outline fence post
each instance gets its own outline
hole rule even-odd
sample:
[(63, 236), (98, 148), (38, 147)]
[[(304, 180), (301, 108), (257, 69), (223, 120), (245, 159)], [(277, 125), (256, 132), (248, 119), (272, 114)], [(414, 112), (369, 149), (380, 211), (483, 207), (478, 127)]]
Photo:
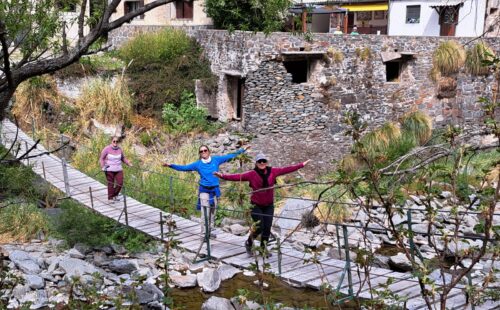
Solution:
[(162, 212), (160, 210), (160, 223), (159, 221), (160, 227), (161, 239), (163, 242), (164, 237), (164, 233), (163, 224), (164, 224)]
[(342, 225), (343, 232), (345, 253), (347, 270), (348, 278), (348, 282), (349, 286), (348, 290), (349, 294), (350, 297), (354, 297), (353, 296), (352, 277), (351, 270), (349, 247), (348, 241), (347, 228), (345, 225)]
[(411, 210), (407, 210), (408, 231), (409, 242), (410, 248), (411, 258), (412, 256), (412, 261), (415, 262), (415, 247), (413, 237), (412, 225), (412, 221)]
[(337, 238), (337, 243), (339, 255), (339, 258), (343, 257), (342, 256), (341, 249), (340, 238), (339, 227), (338, 223), (335, 223)]
[(173, 184), (173, 176), (170, 176), (169, 179), (169, 184), (170, 202), (170, 207), (171, 205), (170, 213), (172, 213), (173, 212), (174, 204)]
[(125, 218), (125, 222), (128, 227), (129, 225), (128, 219), (127, 204), (126, 197), (125, 186), (123, 186), (123, 191), (122, 189), (123, 197), (124, 208), (123, 211), (124, 209)]
[[(25, 154), (28, 150), (28, 143), (27, 141), (23, 141), (25, 142)], [(29, 167), (29, 154), (26, 154), (27, 158), (26, 159), (27, 164)]]
[(43, 177), (45, 181), (46, 179), (46, 172), (44, 164), (44, 162), (42, 159), (42, 167)]
[(278, 263), (278, 267), (279, 275), (281, 275), (282, 271), (282, 257), (281, 246), (281, 242), (279, 237), (277, 237), (277, 247)]
[(65, 158), (62, 158), (61, 161), (63, 170), (63, 174), (65, 189), (66, 195), (69, 197), (71, 197), (70, 189), (69, 180), (67, 169), (67, 164)]
[(89, 192), (90, 198), (91, 208), (94, 209), (93, 195), (91, 186), (89, 186)]
[(64, 137), (62, 133), (60, 136), (60, 141), (62, 149), (61, 152), (62, 150), (62, 158), (66, 159), (65, 149), (66, 149), (64, 145)]

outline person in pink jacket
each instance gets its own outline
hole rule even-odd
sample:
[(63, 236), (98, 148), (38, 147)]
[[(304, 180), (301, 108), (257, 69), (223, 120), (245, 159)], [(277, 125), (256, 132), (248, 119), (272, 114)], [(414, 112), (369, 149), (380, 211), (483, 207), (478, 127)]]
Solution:
[(108, 193), (108, 201), (119, 201), (118, 195), (123, 187), (123, 173), (122, 162), (126, 164), (132, 168), (132, 165), (127, 159), (124, 155), (123, 150), (118, 146), (119, 138), (113, 137), (111, 144), (107, 146), (102, 150), (100, 158), (100, 165), (106, 176), (107, 181)]
[(247, 181), (253, 191), (250, 199), (253, 206), (251, 213), (252, 220), (256, 223), (256, 230), (250, 233), (249, 237), (245, 243), (245, 247), (248, 254), (252, 256), (252, 248), (254, 239), (261, 234), (261, 246), (264, 247), (269, 240), (274, 212), (274, 187), (277, 177), (286, 174), (296, 171), (304, 167), (310, 160), (295, 165), (284, 167), (269, 167), (267, 158), (264, 154), (260, 153), (255, 158), (256, 163), (254, 169), (240, 174), (224, 174), (217, 172), (214, 174), (222, 179), (232, 181)]

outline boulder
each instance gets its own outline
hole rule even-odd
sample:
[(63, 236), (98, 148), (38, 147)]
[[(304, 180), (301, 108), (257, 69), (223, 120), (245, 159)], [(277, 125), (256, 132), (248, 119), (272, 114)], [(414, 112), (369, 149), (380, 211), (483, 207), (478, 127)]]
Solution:
[(287, 199), (283, 208), (280, 214), (280, 218), (275, 221), (274, 225), (278, 227), (283, 231), (287, 231), (295, 229), (300, 222), (303, 214), (310, 211), (313, 206), (315, 202), (314, 201), (298, 199)]
[(235, 310), (259, 310), (264, 308), (259, 304), (253, 301), (245, 299), (247, 298), (242, 296), (240, 297), (235, 297), (231, 298), (231, 302)]
[(234, 308), (230, 300), (228, 299), (215, 296), (211, 296), (205, 303), (204, 302), (201, 308), (203, 310), (234, 310)]
[(71, 279), (72, 277), (77, 276), (90, 275), (94, 273), (100, 271), (96, 267), (89, 263), (85, 261), (76, 258), (64, 257), (59, 262), (59, 266), (65, 273), (65, 280), (67, 281)]
[(85, 257), (85, 255), (83, 254), (78, 250), (74, 248), (73, 248), (68, 251), (68, 255), (73, 258), (82, 259), (86, 258)]
[(37, 275), (24, 275), (25, 282), (30, 288), (35, 290), (38, 289), (43, 289), (45, 285), (44, 279), (41, 277)]
[(110, 270), (116, 273), (121, 274), (128, 274), (139, 269), (139, 266), (136, 260), (122, 259), (117, 259), (112, 261), (111, 261), (108, 266)]
[(91, 119), (91, 122), (94, 127), (99, 131), (109, 136), (118, 137), (124, 137), (124, 126), (121, 124), (116, 124), (109, 125), (111, 124), (103, 124), (98, 121), (95, 119)]
[(219, 273), (222, 282), (223, 281), (231, 278), (238, 273), (242, 272), (241, 270), (230, 265), (224, 264), (220, 266), (219, 266), (217, 270)]
[(248, 232), (249, 228), (241, 225), (237, 223), (230, 226), (229, 225), (229, 230), (232, 234), (237, 235), (239, 236), (244, 235)]
[(46, 307), (48, 304), (48, 299), (47, 294), (45, 290), (38, 290), (34, 291), (31, 291), (26, 294), (19, 300), (21, 304), (31, 303), (30, 308), (31, 309), (38, 309)]
[(192, 274), (188, 274), (190, 275), (183, 275), (171, 276), (170, 279), (175, 286), (177, 287), (184, 288), (195, 287), (197, 284), (197, 276)]
[(212, 268), (206, 268), (202, 272), (197, 274), (197, 278), (198, 284), (205, 292), (212, 292), (216, 291), (219, 287), (221, 283), (221, 279), (219, 274), (217, 270)]
[[(438, 285), (442, 285), (443, 283), (443, 277), (440, 270), (436, 269), (429, 274), (429, 278), (435, 281), (433, 282)], [(445, 284), (449, 284), (451, 282), (452, 278), (452, 277), (450, 274), (444, 273), (444, 278)]]
[(389, 266), (393, 269), (397, 271), (411, 271), (412, 269), (412, 265), (410, 261), (406, 256), (404, 253), (398, 253), (398, 254), (389, 258)]
[(41, 270), (40, 266), (35, 258), (31, 256), (26, 252), (18, 250), (13, 250), (9, 255), (9, 259), (23, 272), (27, 274), (38, 274)]

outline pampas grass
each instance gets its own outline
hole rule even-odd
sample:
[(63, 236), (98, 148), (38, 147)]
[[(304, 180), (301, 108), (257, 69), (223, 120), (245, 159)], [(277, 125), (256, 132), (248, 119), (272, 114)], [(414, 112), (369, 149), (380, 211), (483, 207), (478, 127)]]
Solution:
[(464, 64), (465, 60), (465, 51), (462, 45), (461, 45), (456, 41), (450, 40), (441, 43), (436, 50), (433, 55), (433, 66), (443, 75), (447, 75), (457, 73)]
[(493, 50), (484, 42), (476, 43), (471, 49), (467, 50), (465, 64), (468, 71), (470, 73), (473, 75), (486, 75), (489, 73), (489, 69), (488, 65), (485, 65), (484, 62), (489, 60), (490, 61), (492, 60), (495, 54)]

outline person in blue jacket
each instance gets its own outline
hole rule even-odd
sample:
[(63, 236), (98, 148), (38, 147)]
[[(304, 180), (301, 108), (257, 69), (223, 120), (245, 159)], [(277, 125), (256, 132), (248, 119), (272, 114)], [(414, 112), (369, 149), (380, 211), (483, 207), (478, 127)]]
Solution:
[[(250, 146), (246, 145), (235, 152), (226, 155), (216, 156), (212, 156), (209, 147), (205, 145), (201, 145), (199, 148), (199, 155), (200, 159), (192, 163), (185, 165), (180, 165), (168, 163), (163, 164), (164, 167), (169, 167), (175, 170), (187, 172), (188, 171), (197, 171), (200, 177), (197, 209), (201, 210), (201, 205), (199, 197), (201, 193), (205, 193), (209, 195), (210, 213), (209, 217), (210, 226), (212, 226), (215, 219), (215, 213), (216, 203), (221, 194), (219, 186), (219, 179), (214, 174), (214, 172), (218, 172), (220, 165), (234, 158), (240, 154), (245, 152)], [(204, 221), (202, 221), (202, 234), (204, 230)], [(211, 234), (212, 239), (216, 234)]]

